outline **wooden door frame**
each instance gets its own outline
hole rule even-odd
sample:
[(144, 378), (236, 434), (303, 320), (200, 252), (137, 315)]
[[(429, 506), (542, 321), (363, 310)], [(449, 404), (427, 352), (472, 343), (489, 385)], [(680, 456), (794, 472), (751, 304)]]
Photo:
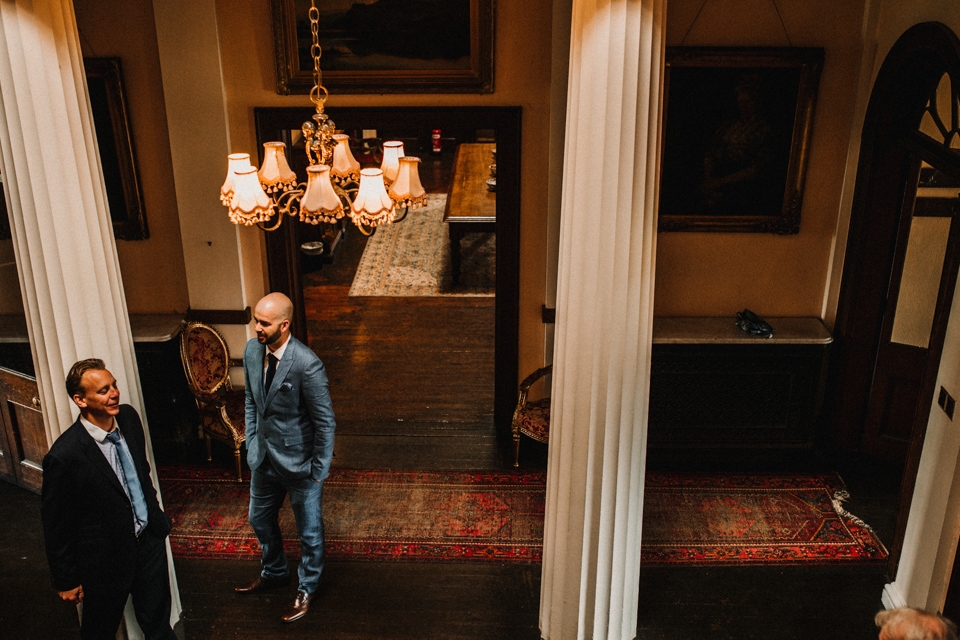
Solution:
[[(834, 333), (834, 348), (828, 373), (827, 440), (838, 449), (852, 452), (858, 449), (869, 398), (890, 277), (904, 200), (914, 200), (916, 185), (909, 182), (911, 159), (917, 156), (951, 162), (949, 154), (917, 131), (930, 92), (937, 87), (944, 73), (950, 74), (955, 84), (960, 81), (960, 39), (943, 23), (921, 23), (907, 30), (889, 51), (875, 82), (863, 126), (859, 162)], [(918, 407), (928, 407), (916, 413), (901, 488), (896, 529), (887, 569), (889, 577), (896, 575), (925, 435), (950, 308), (935, 317)], [(941, 288), (952, 296), (957, 276), (957, 252), (949, 248)], [(951, 165), (937, 167), (952, 173)]]
[[(520, 171), (521, 107), (340, 107), (329, 111), (329, 116), (343, 129), (378, 129), (390, 124), (407, 128), (454, 130), (467, 128), (496, 130), (497, 148), (496, 298), (495, 307), (495, 382), (494, 419), (499, 433), (507, 434), (515, 405), (518, 381), (520, 224)], [(306, 341), (306, 323), (297, 224), (283, 224), (279, 230), (265, 233), (270, 291), (284, 292), (293, 302), (296, 310), (291, 332), (302, 341)], [(254, 109), (258, 146), (269, 140), (282, 140), (285, 131), (298, 130), (315, 112), (312, 107), (273, 107)]]

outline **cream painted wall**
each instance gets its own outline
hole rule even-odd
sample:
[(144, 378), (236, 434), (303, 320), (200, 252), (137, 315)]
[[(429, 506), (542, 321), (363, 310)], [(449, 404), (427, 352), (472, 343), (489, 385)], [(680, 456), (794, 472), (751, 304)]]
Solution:
[[(551, 58), (550, 36), (552, 4), (550, 0), (531, 0), (524, 2), (498, 2), (496, 10), (495, 93), (483, 95), (430, 94), (332, 95), (325, 108), (335, 121), (337, 106), (522, 106), (522, 141), (520, 329), (520, 373), (528, 372), (542, 365), (544, 328), (540, 320), (540, 306), (545, 302), (546, 226), (546, 190)], [(218, 0), (217, 6), (222, 46), (222, 57), (233, 151), (257, 152), (252, 108), (259, 106), (310, 106), (306, 96), (281, 96), (276, 93), (273, 38), (269, 0), (257, 0), (241, 3), (231, 0)], [(262, 246), (262, 233), (249, 230), (242, 237), (247, 245)], [(261, 259), (262, 252), (245, 251), (244, 261)]]
[[(851, 118), (855, 102), (860, 56), (859, 48), (863, 1), (806, 0), (736, 0), (704, 3), (700, 0), (669, 0), (666, 44), (690, 46), (769, 46), (824, 47), (825, 62), (819, 88), (811, 152), (805, 184), (799, 234), (791, 236), (748, 233), (660, 233), (658, 237), (655, 315), (731, 315), (745, 307), (766, 316), (789, 315), (820, 316), (825, 282), (837, 220)], [(775, 9), (780, 11), (783, 27)]]
[(173, 176), (160, 74), (152, 5), (149, 0), (74, 0), (83, 56), (120, 57), (134, 145), (138, 163), (150, 238), (142, 241), (116, 241), (129, 313), (165, 313), (184, 312), (188, 305), (185, 274), (175, 195), (172, 188)]

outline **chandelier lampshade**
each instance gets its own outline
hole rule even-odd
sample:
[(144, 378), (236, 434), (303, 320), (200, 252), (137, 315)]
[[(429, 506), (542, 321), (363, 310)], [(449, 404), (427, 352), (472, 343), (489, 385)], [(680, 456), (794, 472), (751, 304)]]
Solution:
[(297, 183), (297, 177), (288, 164), (285, 153), (286, 144), (279, 142), (265, 142), (264, 147), (264, 160), (258, 173), (260, 181), (265, 191), (273, 193), (295, 188)]
[(307, 168), (307, 179), (306, 188), (300, 203), (300, 220), (312, 224), (323, 222), (334, 223), (345, 215), (342, 201), (335, 191), (330, 180), (330, 167), (326, 165), (312, 165)]
[(398, 170), (396, 179), (392, 183), (388, 192), (389, 197), (400, 206), (411, 208), (419, 208), (425, 206), (427, 199), (427, 195), (420, 181), (418, 170), (420, 158), (412, 156), (405, 156), (398, 159)]
[(259, 181), (256, 168), (249, 166), (238, 170), (234, 174), (234, 189), (229, 208), (229, 214), (232, 222), (249, 226), (268, 221), (272, 215), (274, 203), (264, 191)]
[(395, 215), (395, 205), (388, 195), (384, 184), (382, 170), (373, 168), (361, 169), (359, 186), (356, 198), (352, 204), (350, 216), (356, 224), (368, 227), (374, 227), (392, 222)]
[(250, 166), (250, 157), (248, 153), (234, 153), (228, 155), (228, 167), (226, 177), (220, 191), (220, 200), (223, 205), (228, 206), (233, 196), (236, 171)]
[(340, 184), (344, 184), (352, 182), (357, 182), (360, 178), (361, 171), (360, 164), (354, 157), (349, 145), (349, 137), (345, 134), (336, 134), (331, 137), (336, 143), (333, 154), (331, 169), (331, 178)]
[(403, 143), (398, 141), (388, 141), (383, 143), (383, 159), (380, 167), (383, 174), (383, 180), (386, 185), (390, 185), (396, 180), (399, 169), (399, 161), (404, 155)]

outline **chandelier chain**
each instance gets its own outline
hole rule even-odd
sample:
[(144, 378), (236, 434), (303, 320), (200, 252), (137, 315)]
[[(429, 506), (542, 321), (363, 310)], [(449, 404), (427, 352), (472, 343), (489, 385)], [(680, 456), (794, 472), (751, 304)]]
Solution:
[[(315, 104), (318, 113), (323, 113), (325, 101), (329, 97), (329, 93), (322, 83), (322, 72), (320, 64), (322, 50), (319, 41), (319, 11), (316, 6), (314, 0), (311, 0), (311, 6), (308, 12), (308, 16), (310, 21), (312, 41), (310, 52), (313, 62), (313, 66), (314, 86), (311, 90), (310, 100)], [(321, 91), (323, 95), (321, 98)]]

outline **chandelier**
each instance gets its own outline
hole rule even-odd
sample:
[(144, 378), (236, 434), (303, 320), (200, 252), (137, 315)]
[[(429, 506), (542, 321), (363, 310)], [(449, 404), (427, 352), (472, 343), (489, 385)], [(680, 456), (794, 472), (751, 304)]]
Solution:
[(315, 1), (311, 0), (309, 15), (311, 30), (314, 85), (309, 95), (317, 111), (301, 128), (308, 162), (306, 183), (298, 183), (296, 174), (288, 165), (284, 142), (265, 142), (262, 166), (258, 169), (251, 165), (249, 153), (228, 154), (227, 176), (220, 190), (220, 200), (228, 209), (230, 221), (239, 225), (257, 225), (268, 232), (278, 229), (286, 215), (299, 217), (299, 221), (315, 225), (322, 223), (335, 224), (347, 215), (365, 236), (373, 234), (378, 226), (401, 221), (409, 210), (425, 206), (427, 197), (420, 181), (418, 169), (419, 157), (405, 156), (402, 141), (383, 142), (381, 168), (361, 168), (350, 149), (349, 136), (336, 130), (335, 124), (324, 112), (324, 105), (329, 93), (323, 85), (320, 65), (321, 49), (318, 36), (319, 14)]

